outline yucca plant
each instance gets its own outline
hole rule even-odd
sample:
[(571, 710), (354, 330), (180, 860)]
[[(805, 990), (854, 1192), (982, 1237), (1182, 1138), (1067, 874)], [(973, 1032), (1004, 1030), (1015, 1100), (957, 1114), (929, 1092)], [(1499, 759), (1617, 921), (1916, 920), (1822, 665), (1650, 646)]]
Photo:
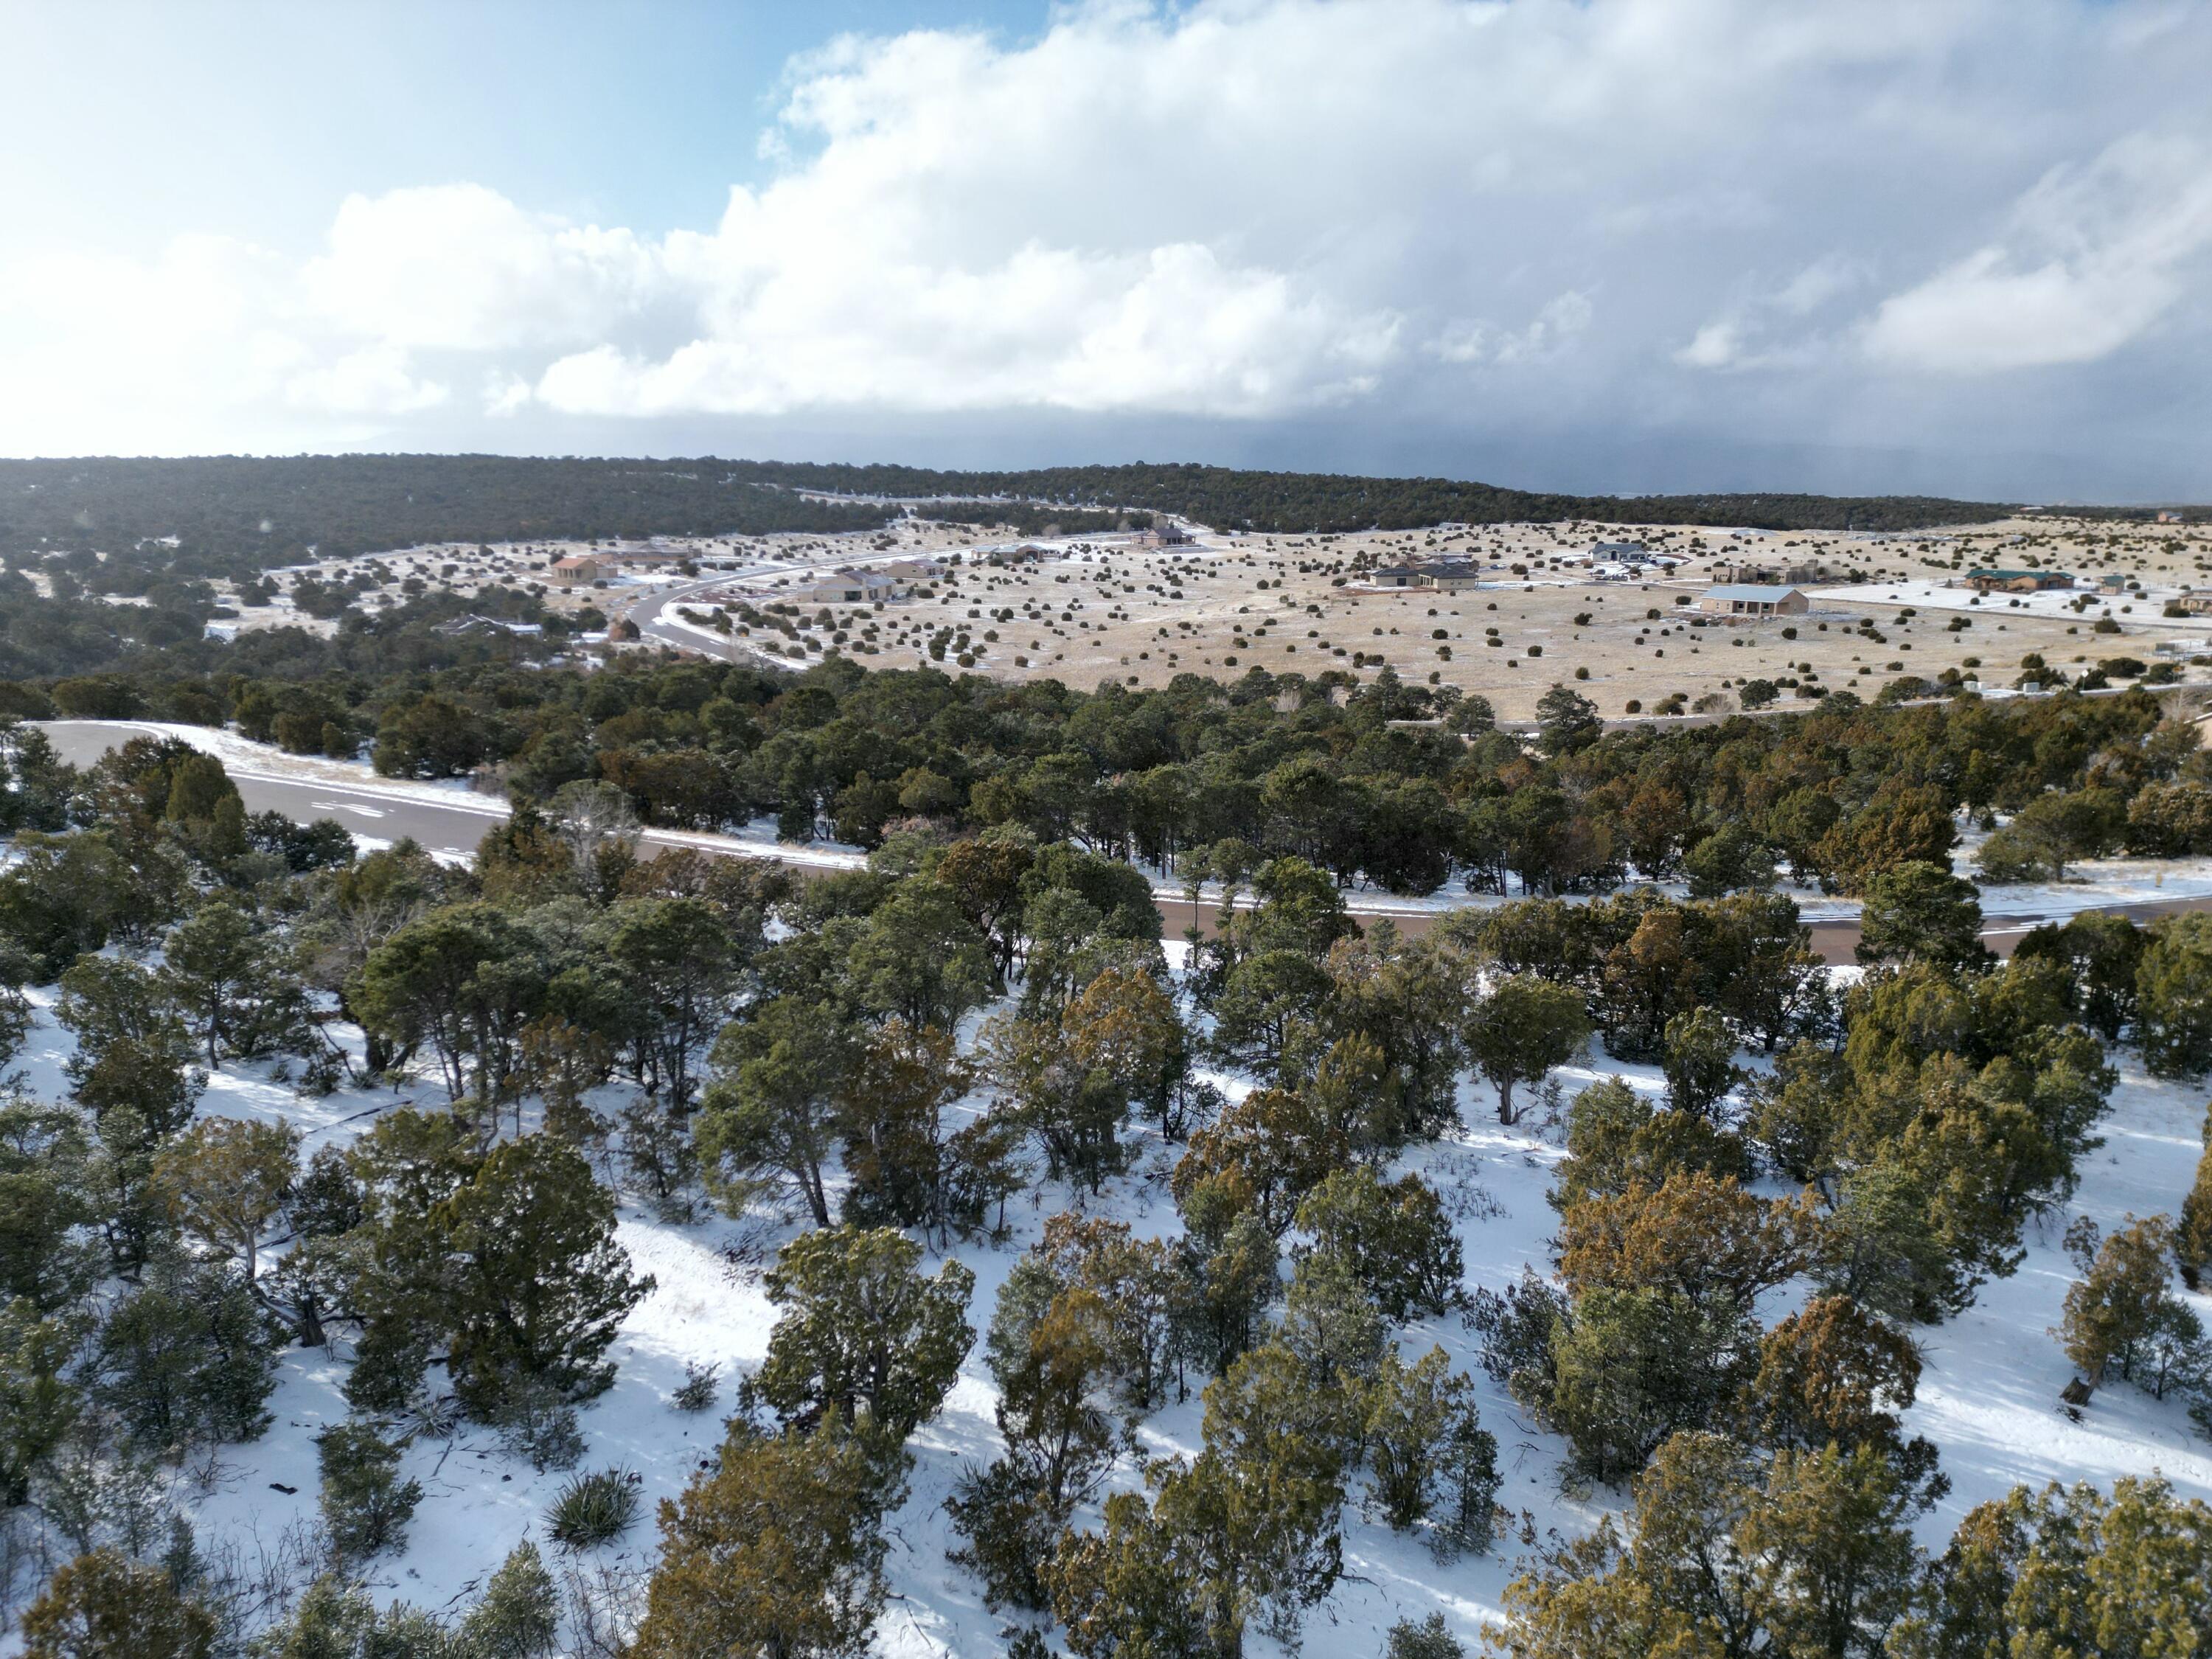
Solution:
[(597, 1547), (622, 1536), (634, 1523), (641, 1509), (638, 1474), (617, 1467), (574, 1476), (564, 1484), (546, 1513), (548, 1532), (555, 1542), (573, 1552)]

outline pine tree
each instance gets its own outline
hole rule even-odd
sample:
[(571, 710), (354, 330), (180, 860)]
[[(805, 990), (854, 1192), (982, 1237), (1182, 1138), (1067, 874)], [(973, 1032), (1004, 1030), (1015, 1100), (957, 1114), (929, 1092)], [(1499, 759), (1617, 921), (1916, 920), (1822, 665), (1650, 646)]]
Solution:
[(25, 1659), (210, 1659), (216, 1632), (216, 1619), (204, 1608), (180, 1595), (165, 1569), (132, 1564), (115, 1551), (103, 1549), (82, 1556), (61, 1567), (22, 1617)]
[(805, 1234), (786, 1244), (764, 1283), (769, 1299), (781, 1310), (763, 1364), (748, 1386), (787, 1423), (809, 1428), (829, 1414), (896, 1444), (937, 1413), (976, 1335), (964, 1316), (975, 1275), (958, 1261), (946, 1261), (931, 1279), (918, 1273), (921, 1248), (892, 1230), (840, 1227)]
[(1847, 1449), (1865, 1444), (1894, 1444), (1904, 1412), (1913, 1404), (1922, 1365), (1911, 1340), (1869, 1314), (1846, 1295), (1821, 1295), (1776, 1325), (1760, 1340), (1758, 1370), (1741, 1402), (1748, 1436), (1757, 1445), (1814, 1450), (1833, 1441)]
[(772, 1440), (735, 1429), (714, 1470), (696, 1479), (678, 1502), (661, 1504), (662, 1553), (649, 1587), (647, 1611), (631, 1650), (640, 1659), (726, 1659), (732, 1654), (774, 1656), (775, 1659), (855, 1659), (868, 1650), (869, 1636), (886, 1595), (881, 1516), (887, 1501), (877, 1459), (831, 1414), (809, 1433), (789, 1431)]
[(735, 1217), (782, 1185), (803, 1202), (818, 1227), (831, 1220), (823, 1172), (835, 1146), (838, 1124), (834, 1104), (854, 1050), (855, 1033), (831, 1008), (787, 995), (773, 999), (726, 1030), (714, 1046), (713, 1058), (718, 1076), (707, 1091), (696, 1127), (697, 1148), (708, 1191), (726, 1212)]

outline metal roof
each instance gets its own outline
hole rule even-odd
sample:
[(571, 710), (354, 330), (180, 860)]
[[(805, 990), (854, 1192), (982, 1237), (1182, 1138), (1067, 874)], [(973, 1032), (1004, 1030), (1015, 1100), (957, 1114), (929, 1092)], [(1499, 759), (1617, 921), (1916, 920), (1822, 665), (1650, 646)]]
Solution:
[(1750, 584), (1726, 584), (1711, 587), (1703, 597), (1734, 599), (1771, 601), (1801, 592), (1796, 586)]

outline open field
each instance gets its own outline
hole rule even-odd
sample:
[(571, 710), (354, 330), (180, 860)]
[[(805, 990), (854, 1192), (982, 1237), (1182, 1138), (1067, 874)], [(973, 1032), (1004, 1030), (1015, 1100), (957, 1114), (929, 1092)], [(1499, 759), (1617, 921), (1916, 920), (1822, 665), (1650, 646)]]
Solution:
[[(1485, 695), (1504, 718), (1526, 718), (1550, 684), (1571, 678), (1608, 716), (1653, 709), (1670, 698), (1725, 708), (1747, 679), (1771, 679), (1789, 696), (1847, 686), (1869, 696), (1901, 678), (1935, 680), (1948, 670), (2006, 687), (2031, 653), (2073, 676), (2107, 659), (2202, 649), (2204, 620), (2164, 621), (2158, 611), (2203, 565), (2212, 538), (2179, 526), (2118, 535), (2085, 522), (2018, 521), (1990, 530), (1888, 537), (1547, 526), (1303, 538), (1203, 534), (1188, 549), (1142, 550), (1107, 540), (1048, 545), (1036, 562), (988, 563), (973, 556), (934, 586), (884, 605), (791, 607), (778, 637), (755, 627), (726, 635), (793, 660), (836, 647), (883, 666), (933, 660), (1012, 678), (1048, 675), (1073, 684), (1158, 684), (1187, 671), (1226, 678), (1254, 667), (1305, 674), (1392, 666), (1402, 678)], [(1721, 566), (1744, 560), (1820, 566), (1810, 615), (1747, 622), (1704, 618), (1694, 604)], [(2145, 594), (2047, 594), (2017, 605), (1939, 585), (1967, 568), (2026, 560), (2142, 581)], [(1406, 560), (1447, 558), (1479, 563), (1480, 584), (1455, 592), (1378, 587), (1373, 573)], [(1593, 542), (1631, 536), (1682, 562), (1650, 580), (1595, 575), (1586, 556)], [(769, 608), (795, 578), (777, 574), (708, 595)], [(2108, 615), (2118, 635), (2094, 629)]]

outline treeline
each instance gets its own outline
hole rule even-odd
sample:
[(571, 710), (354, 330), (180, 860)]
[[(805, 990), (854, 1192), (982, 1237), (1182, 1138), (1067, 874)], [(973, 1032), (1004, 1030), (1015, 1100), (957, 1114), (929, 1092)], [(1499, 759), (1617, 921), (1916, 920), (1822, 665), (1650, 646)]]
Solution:
[(1185, 463), (1061, 467), (1017, 471), (947, 471), (895, 465), (732, 462), (732, 476), (794, 488), (851, 495), (916, 497), (984, 495), (1077, 505), (1148, 509), (1181, 516), (1211, 527), (1290, 534), (1419, 528), (1445, 523), (1564, 522), (1703, 525), (1790, 530), (1895, 530), (1992, 521), (2015, 510), (2002, 504), (1917, 496), (1840, 497), (1771, 493), (1630, 496), (1579, 496), (1438, 478), (1395, 478), (1231, 469)]
[(2166, 721), (2150, 693), (1872, 708), (1838, 692), (1798, 714), (1606, 731), (1589, 702), (1565, 685), (1547, 693), (1534, 740), (1498, 730), (1485, 700), (1377, 676), (1249, 674), (1226, 684), (1186, 673), (1164, 687), (1077, 692), (1048, 679), (1012, 684), (933, 670), (871, 672), (836, 657), (795, 676), (756, 666), (623, 655), (590, 674), (519, 664), (513, 643), (446, 640), (417, 623), (381, 619), (325, 644), (299, 635), (251, 636), (216, 672), (91, 676), (5, 691), (14, 712), (235, 722), (249, 736), (302, 752), (368, 753), (387, 775), (435, 778), (485, 769), (518, 798), (542, 803), (572, 781), (611, 782), (644, 823), (710, 831), (772, 816), (782, 837), (877, 846), (903, 825), (971, 830), (1006, 824), (1205, 883), (1267, 856), (1294, 854), (1347, 884), (1428, 894), (1455, 877), (1492, 894), (1592, 894), (1643, 880), (1686, 880), (1698, 896), (1771, 889), (1783, 870), (1830, 890), (1859, 892), (1880, 872), (1913, 859), (1948, 863), (1962, 814), (2014, 820), (1990, 839), (1984, 862), (2008, 878), (2122, 848), (2160, 857), (2212, 851), (2212, 774), (2189, 725)]
[(933, 514), (1035, 534), (1054, 523), (1073, 534), (1171, 513), (1213, 527), (1291, 533), (1517, 521), (1722, 525), (1778, 529), (1887, 530), (1992, 520), (2012, 510), (1998, 504), (1913, 496), (1843, 497), (1775, 494), (1618, 497), (1530, 492), (1455, 480), (1252, 471), (1186, 464), (1070, 467), (1000, 473), (739, 460), (356, 455), (281, 458), (95, 459), (0, 461), (0, 554), (15, 562), (63, 549), (156, 559), (178, 578), (202, 577), (426, 543), (870, 531), (898, 509), (812, 498), (800, 492), (934, 500)]
[[(96, 549), (119, 556), (162, 557), (177, 575), (213, 575), (434, 542), (467, 542), (867, 531), (884, 523), (885, 509), (810, 501), (717, 461), (402, 455), (0, 460), (0, 550), (12, 563), (55, 550)], [(151, 544), (175, 537), (174, 549)]]

